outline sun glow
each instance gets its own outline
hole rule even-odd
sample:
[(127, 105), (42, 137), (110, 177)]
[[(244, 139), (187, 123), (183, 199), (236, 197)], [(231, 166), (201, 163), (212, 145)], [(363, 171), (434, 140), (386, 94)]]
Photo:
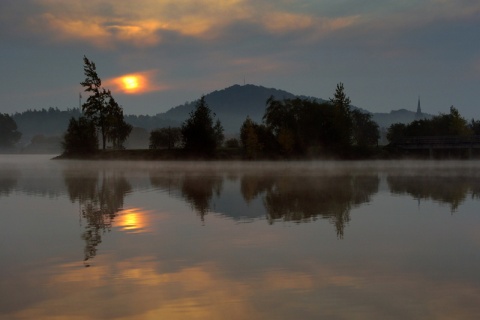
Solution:
[(134, 90), (138, 89), (139, 85), (139, 80), (137, 76), (126, 76), (122, 78), (123, 88), (124, 86), (125, 90)]
[(145, 75), (139, 74), (131, 74), (125, 75), (114, 79), (114, 82), (118, 88), (122, 91), (127, 94), (136, 94), (141, 93), (147, 90), (148, 84), (148, 79)]
[(114, 78), (107, 79), (105, 82), (106, 87), (111, 88), (114, 93), (119, 91), (125, 94), (129, 94), (133, 95), (137, 94), (141, 94), (154, 91), (160, 91), (165, 90), (169, 87), (163, 84), (159, 84), (155, 79), (157, 71), (155, 70), (151, 70), (149, 71), (145, 71), (122, 75)]

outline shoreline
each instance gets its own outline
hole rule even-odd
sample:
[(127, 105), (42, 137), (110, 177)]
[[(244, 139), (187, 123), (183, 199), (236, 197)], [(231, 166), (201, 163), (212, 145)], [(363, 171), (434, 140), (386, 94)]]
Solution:
[(52, 160), (108, 160), (131, 161), (244, 161), (244, 162), (267, 161), (353, 161), (398, 160), (458, 160), (463, 161), (480, 159), (479, 154), (469, 158), (462, 154), (440, 154), (434, 157), (428, 154), (417, 154), (388, 151), (384, 149), (378, 149), (367, 153), (357, 152), (342, 156), (311, 155), (303, 156), (280, 156), (282, 155), (268, 156), (263, 155), (252, 159), (245, 157), (241, 149), (221, 149), (216, 154), (211, 156), (190, 154), (181, 149), (159, 149), (128, 149), (126, 150), (101, 150), (93, 154), (83, 155), (67, 155), (63, 154), (53, 157)]

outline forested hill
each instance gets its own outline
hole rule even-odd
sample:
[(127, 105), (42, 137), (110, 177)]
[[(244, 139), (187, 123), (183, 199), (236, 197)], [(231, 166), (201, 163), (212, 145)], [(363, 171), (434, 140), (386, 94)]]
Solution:
[[(205, 100), (218, 119), (220, 120), (227, 133), (238, 133), (243, 122), (248, 115), (256, 123), (261, 123), (265, 111), (267, 99), (272, 96), (278, 100), (288, 99), (292, 99), (297, 97), (314, 99), (320, 102), (327, 100), (313, 97), (297, 96), (287, 91), (255, 85), (235, 85), (224, 89), (212, 92), (204, 96)], [(425, 113), (417, 116), (416, 112), (403, 109), (391, 111), (390, 113), (372, 113), (372, 119), (379, 124), (380, 127), (387, 128), (394, 123), (409, 123), (419, 118), (430, 118), (433, 116)], [(156, 116), (164, 119), (168, 119), (180, 123), (189, 117), (189, 112), (193, 110), (196, 104), (196, 100), (173, 108), (162, 114)], [(363, 112), (369, 112), (369, 111), (359, 108)]]
[[(205, 100), (212, 111), (216, 114), (216, 118), (220, 120), (227, 133), (236, 133), (240, 131), (240, 127), (247, 116), (256, 122), (260, 123), (265, 112), (266, 102), (268, 98), (272, 96), (277, 99), (292, 99), (296, 97), (295, 95), (286, 91), (254, 85), (235, 85), (224, 89), (212, 92), (204, 96)], [(196, 101), (175, 107), (164, 113), (164, 117), (170, 119), (181, 122), (188, 118), (190, 111), (194, 109)]]
[[(205, 100), (222, 124), (227, 134), (238, 134), (241, 125), (248, 115), (255, 122), (260, 123), (265, 112), (266, 100), (271, 96), (277, 99), (291, 99), (298, 96), (283, 90), (253, 85), (235, 85), (224, 89), (211, 92), (205, 96)], [(22, 141), (27, 144), (33, 136), (41, 134), (47, 136), (61, 136), (66, 131), (70, 117), (77, 117), (81, 115), (80, 109), (59, 110), (55, 108), (36, 110), (30, 110), (12, 115), (22, 135)], [(157, 128), (172, 126), (176, 127), (181, 125), (189, 116), (190, 111), (194, 109), (197, 101), (194, 101), (172, 108), (166, 112), (153, 115), (125, 115), (125, 121), (135, 127), (143, 128), (147, 131)], [(402, 109), (388, 113), (373, 113), (373, 120), (377, 122), (380, 127), (387, 127), (391, 124), (397, 122), (408, 123), (416, 119), (416, 112)], [(323, 99), (315, 98), (319, 101), (324, 101)], [(425, 118), (432, 116), (424, 114)]]

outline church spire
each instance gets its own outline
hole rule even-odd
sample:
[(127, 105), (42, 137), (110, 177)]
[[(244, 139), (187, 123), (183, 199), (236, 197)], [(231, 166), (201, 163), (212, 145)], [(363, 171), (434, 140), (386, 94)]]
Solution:
[(420, 95), (418, 98), (417, 109), (416, 114), (416, 118), (418, 119), (422, 117), (422, 113), (420, 99)]

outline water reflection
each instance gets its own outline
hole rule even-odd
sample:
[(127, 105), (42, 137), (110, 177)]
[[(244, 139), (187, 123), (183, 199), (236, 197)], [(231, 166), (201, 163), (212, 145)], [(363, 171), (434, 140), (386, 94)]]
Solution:
[(387, 180), (390, 191), (395, 194), (408, 194), (419, 200), (432, 200), (449, 205), (452, 212), (457, 211), (458, 207), (465, 201), (469, 194), (474, 198), (480, 198), (480, 181), (476, 175), (464, 175), (458, 176), (446, 175), (418, 174), (414, 176), (413, 175), (388, 175)]
[(146, 215), (150, 213), (140, 208), (130, 208), (118, 212), (118, 218), (116, 218), (116, 225), (123, 231), (130, 233), (137, 233), (146, 232), (149, 228), (149, 222)]
[(151, 175), (151, 180), (152, 186), (173, 192), (180, 192), (180, 194), (192, 207), (198, 214), (203, 222), (206, 214), (211, 211), (212, 203), (212, 199), (214, 195), (220, 196), (222, 191), (223, 181), (223, 176), (217, 172), (211, 171), (197, 173), (187, 172), (186, 173), (180, 172), (168, 171), (164, 173), (156, 173)]
[[(200, 169), (161, 163), (96, 163), (57, 162), (41, 170), (19, 167), (18, 173), (0, 169), (2, 202), (9, 210), (0, 210), (0, 224), (3, 246), (0, 251), (0, 319), (185, 319), (288, 319), (351, 318), (374, 319), (476, 319), (480, 311), (479, 267), (478, 200), (480, 193), (479, 173), (458, 168), (453, 172), (405, 169), (377, 168), (367, 170), (319, 164), (305, 165), (280, 164), (274, 169), (207, 165)], [(415, 214), (403, 214), (416, 206), (411, 197), (428, 200)], [(109, 240), (113, 240), (108, 250), (98, 246), (110, 229)], [(83, 248), (86, 267), (95, 260), (94, 267), (84, 268), (78, 257)], [(449, 208), (438, 203), (451, 205), (460, 214), (450, 215)], [(49, 190), (58, 190), (61, 196), (53, 198)], [(252, 223), (235, 223), (248, 217)], [(347, 235), (342, 241), (336, 241), (335, 229), (339, 237)], [(38, 187), (32, 188), (29, 183), (36, 179)], [(76, 223), (76, 211), (81, 221), (80, 228)], [(199, 228), (200, 219), (209, 226)], [(131, 235), (149, 230), (149, 234)], [(326, 227), (332, 232), (318, 232)], [(79, 232), (84, 242), (79, 244)]]
[[(230, 213), (234, 205), (243, 202), (247, 205), (253, 201), (260, 198), (263, 205), (263, 210), (250, 214), (248, 218), (266, 218), (271, 225), (276, 221), (301, 222), (309, 222), (320, 218), (329, 220), (334, 224), (338, 236), (343, 238), (345, 225), (350, 221), (350, 210), (354, 207), (370, 201), (372, 195), (378, 192), (380, 179), (378, 174), (330, 174), (326, 171), (319, 174), (310, 175), (300, 172), (286, 174), (276, 171), (260, 171), (248, 172), (207, 170), (200, 172), (159, 171), (151, 173), (150, 179), (153, 186), (180, 196), (191, 205), (203, 221), (206, 214), (214, 209), (214, 199), (222, 199), (231, 205), (223, 211), (215, 208), (218, 213), (228, 217), (239, 218)], [(239, 179), (239, 192), (229, 194), (225, 194), (223, 186), (227, 179), (235, 184)]]
[(3, 196), (8, 196), (15, 188), (17, 184), (18, 180), (20, 176), (20, 172), (18, 169), (14, 167), (9, 165), (5, 165), (5, 166), (0, 167), (0, 197)]
[(350, 211), (353, 207), (370, 201), (371, 196), (378, 192), (379, 180), (378, 175), (321, 175), (315, 176), (293, 175), (280, 176), (268, 175), (247, 175), (242, 178), (241, 189), (245, 201), (250, 201), (264, 193), (263, 200), (266, 211), (266, 215), (270, 224), (278, 220), (297, 222), (309, 222), (320, 218), (329, 220), (334, 224), (338, 236), (343, 238), (345, 225), (350, 221)]
[(63, 172), (65, 182), (70, 200), (79, 203), (81, 216), (86, 222), (85, 229), (81, 237), (85, 241), (84, 256), (85, 265), (89, 267), (88, 261), (95, 257), (97, 253), (97, 247), (102, 241), (102, 235), (111, 230), (113, 222), (118, 213), (123, 207), (125, 195), (132, 190), (131, 186), (124, 176), (124, 173), (120, 171), (113, 171), (89, 169), (85, 169), (79, 170), (71, 167)]
[[(325, 219), (332, 224), (338, 237), (343, 238), (350, 219), (351, 210), (360, 205), (371, 202), (372, 196), (378, 193), (381, 177), (385, 177), (390, 192), (397, 194), (408, 194), (417, 199), (429, 199), (449, 204), (454, 212), (470, 193), (474, 197), (480, 197), (480, 183), (475, 174), (464, 175), (460, 177), (443, 172), (414, 171), (407, 175), (396, 171), (387, 171), (385, 176), (378, 170), (357, 170), (343, 171), (315, 170), (307, 172), (300, 170), (241, 170), (233, 168), (219, 170), (214, 168), (178, 170), (180, 168), (156, 167), (142, 171), (150, 186), (163, 192), (167, 191), (169, 195), (182, 198), (198, 215), (203, 223), (208, 212), (214, 211), (218, 214), (238, 220), (243, 219), (235, 213), (233, 207), (241, 205), (248, 207), (253, 201), (261, 205), (255, 211), (249, 212), (248, 219), (264, 219), (271, 225), (279, 221), (301, 223)], [(103, 235), (110, 230), (115, 223), (121, 230), (131, 233), (142, 232), (149, 228), (145, 217), (149, 214), (138, 208), (124, 209), (124, 197), (134, 189), (128, 179), (134, 179), (140, 185), (144, 185), (146, 181), (132, 174), (130, 168), (112, 169), (105, 167), (100, 168), (68, 166), (62, 171), (70, 201), (79, 203), (81, 216), (86, 223), (81, 237), (85, 241), (84, 258), (86, 266), (95, 257)], [(3, 178), (5, 185), (12, 186), (16, 182)], [(1, 190), (11, 190), (10, 186)], [(225, 190), (225, 184), (230, 186)]]

